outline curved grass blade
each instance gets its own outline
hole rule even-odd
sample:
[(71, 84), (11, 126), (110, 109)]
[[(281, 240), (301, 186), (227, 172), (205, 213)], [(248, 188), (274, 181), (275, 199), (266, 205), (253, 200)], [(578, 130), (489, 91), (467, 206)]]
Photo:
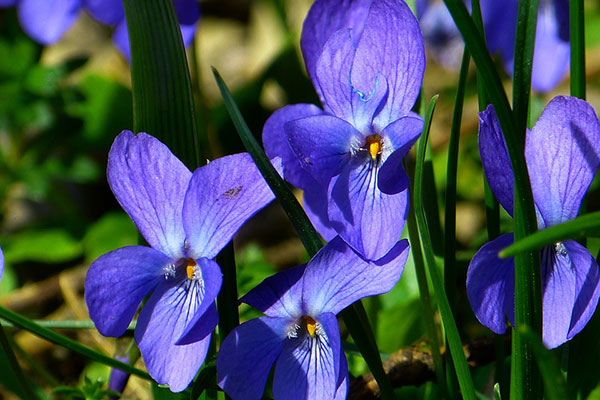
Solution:
[(12, 371), (20, 385), (24, 395), (26, 399), (31, 400), (37, 399), (38, 397), (34, 392), (31, 387), (31, 383), (27, 379), (23, 372), (10, 344), (2, 326), (0, 323), (0, 347), (3, 351), (6, 356), (11, 367)]
[(520, 253), (536, 249), (568, 239), (577, 239), (591, 236), (594, 237), (600, 237), (600, 211), (581, 216), (569, 221), (542, 230), (515, 242), (510, 246), (500, 252), (500, 257), (505, 258), (512, 257)]
[(585, 100), (586, 96), (585, 45), (584, 4), (583, 0), (569, 0), (570, 32), (570, 42), (571, 48), (570, 57), (570, 95)]
[(10, 322), (14, 325), (30, 332), (39, 337), (82, 355), (94, 361), (101, 363), (147, 380), (152, 380), (149, 374), (130, 365), (123, 363), (83, 345), (53, 331), (40, 326), (33, 321), (21, 315), (11, 311), (3, 307), (0, 307), (0, 317)]
[[(322, 241), (290, 189), (272, 165), (265, 153), (250, 131), (229, 90), (217, 70), (213, 66), (212, 70), (224, 102), (236, 129), (246, 149), (250, 154), (258, 168), (288, 216), (310, 257), (314, 256), (323, 245)], [(393, 388), (384, 370), (374, 336), (361, 301), (357, 302), (343, 310), (341, 314), (353, 338), (379, 386), (384, 399), (395, 399)]]
[(443, 282), (439, 274), (432, 248), (431, 240), (427, 234), (426, 222), (423, 210), (422, 191), (423, 169), (428, 137), (432, 116), (438, 96), (436, 95), (430, 100), (425, 119), (424, 130), (418, 145), (414, 184), (413, 202), (423, 250), (429, 275), (434, 289), (438, 307), (446, 335), (463, 398), (469, 400), (476, 400), (476, 395), (468, 365), (463, 352), (460, 338), (445, 291)]

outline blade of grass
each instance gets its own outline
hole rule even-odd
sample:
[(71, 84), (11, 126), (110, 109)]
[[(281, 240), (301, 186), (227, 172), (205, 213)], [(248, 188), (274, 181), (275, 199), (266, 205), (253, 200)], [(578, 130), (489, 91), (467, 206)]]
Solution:
[(156, 137), (166, 144), (187, 167), (193, 170), (207, 157), (200, 153), (196, 131), (196, 125), (191, 82), (185, 51), (176, 14), (172, 0), (157, 0), (151, 1), (123, 0), (131, 47), (131, 68), (134, 114), (134, 132), (146, 132)]
[(570, 43), (571, 47), (570, 54), (570, 90), (571, 96), (577, 97), (586, 100), (586, 94), (585, 47), (584, 0), (569, 0), (570, 32)]
[(510, 246), (500, 252), (500, 257), (505, 258), (512, 257), (520, 253), (550, 245), (568, 239), (575, 239), (592, 236), (593, 237), (600, 237), (600, 211), (581, 216), (569, 221), (544, 229), (515, 242)]
[[(95, 329), (96, 327), (92, 320), (33, 320), (33, 322), (40, 326), (47, 328), (56, 329)], [(14, 327), (14, 325), (9, 321), (0, 318), (0, 322), (6, 327)], [(128, 326), (127, 330), (134, 330), (138, 321), (133, 320)]]
[(39, 337), (82, 355), (92, 360), (121, 370), (125, 372), (147, 380), (152, 380), (149, 374), (143, 371), (129, 365), (116, 360), (112, 358), (80, 344), (66, 337), (46, 328), (40, 326), (33, 321), (21, 315), (11, 311), (3, 307), (0, 307), (0, 317), (10, 322), (14, 325), (30, 332)]
[(445, 291), (443, 282), (439, 274), (432, 248), (431, 240), (427, 234), (427, 228), (423, 208), (422, 193), (423, 169), (428, 137), (432, 116), (438, 96), (434, 96), (430, 101), (425, 119), (424, 130), (419, 141), (415, 171), (413, 201), (421, 242), (425, 257), (427, 269), (433, 286), (435, 296), (453, 361), (462, 394), (464, 399), (472, 400), (476, 399), (475, 391), (467, 363), (462, 349), (462, 345), (458, 331)]
[(223, 283), (217, 297), (217, 301), (219, 318), (219, 335), (221, 344), (225, 338), (235, 327), (239, 325), (238, 295), (237, 291), (236, 268), (233, 242), (231, 242), (217, 255), (217, 261), (223, 274)]
[[(268, 184), (288, 216), (310, 257), (314, 256), (323, 245), (322, 241), (290, 189), (277, 172), (261, 147), (257, 142), (247, 125), (229, 90), (216, 69), (212, 68), (213, 73), (224, 102), (241, 140)], [(341, 312), (342, 317), (361, 353), (379, 386), (384, 399), (395, 399), (393, 388), (384, 370), (372, 330), (361, 301), (358, 301)]]

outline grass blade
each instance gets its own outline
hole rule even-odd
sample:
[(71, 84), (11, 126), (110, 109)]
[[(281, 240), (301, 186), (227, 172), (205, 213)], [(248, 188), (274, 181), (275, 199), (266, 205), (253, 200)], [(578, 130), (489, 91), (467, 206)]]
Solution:
[(570, 56), (570, 90), (571, 96), (586, 100), (586, 96), (585, 45), (584, 4), (583, 0), (569, 0), (570, 32), (570, 43), (571, 47)]
[(55, 332), (46, 328), (40, 326), (33, 321), (19, 314), (13, 312), (3, 307), (0, 307), (0, 317), (10, 322), (14, 325), (30, 332), (39, 337), (82, 355), (94, 361), (101, 363), (147, 380), (152, 380), (148, 373), (109, 357)]
[(469, 400), (475, 400), (476, 396), (470, 372), (463, 352), (462, 345), (458, 331), (445, 291), (444, 285), (438, 271), (429, 236), (426, 234), (427, 230), (426, 222), (423, 210), (422, 191), (423, 169), (431, 119), (438, 96), (434, 96), (429, 104), (425, 119), (424, 131), (419, 142), (415, 172), (413, 202), (423, 250), (429, 275), (434, 289), (438, 307), (446, 335), (463, 398)]

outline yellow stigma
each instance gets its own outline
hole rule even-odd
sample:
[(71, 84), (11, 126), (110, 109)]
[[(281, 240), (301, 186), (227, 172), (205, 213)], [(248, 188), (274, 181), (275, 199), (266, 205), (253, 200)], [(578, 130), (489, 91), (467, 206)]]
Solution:
[(192, 279), (194, 276), (195, 272), (195, 268), (197, 265), (194, 259), (190, 258), (187, 258), (186, 261), (186, 271), (188, 279)]
[(366, 139), (366, 144), (368, 148), (368, 150), (373, 160), (375, 160), (377, 156), (381, 153), (381, 149), (382, 145), (381, 140), (381, 136), (377, 134), (369, 136)]
[(316, 325), (317, 323), (312, 317), (308, 316), (304, 316), (304, 321), (306, 324), (306, 328), (310, 336), (313, 337), (315, 336), (316, 329)]

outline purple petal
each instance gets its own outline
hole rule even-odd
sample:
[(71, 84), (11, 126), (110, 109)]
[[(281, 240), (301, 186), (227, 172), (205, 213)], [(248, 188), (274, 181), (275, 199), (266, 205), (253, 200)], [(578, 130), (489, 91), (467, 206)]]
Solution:
[(18, 7), (18, 14), (21, 25), (26, 33), (35, 40), (40, 43), (46, 45), (54, 43), (59, 40), (68, 28), (73, 24), (79, 13), (81, 5), (81, 0), (20, 0)]
[(351, 73), (356, 47), (356, 39), (350, 29), (343, 29), (334, 33), (325, 45), (316, 66), (316, 73), (318, 84), (322, 92), (325, 110), (336, 116), (349, 122), (357, 128), (361, 133), (368, 134), (372, 133), (372, 120), (387, 92), (387, 84), (385, 78), (378, 75), (372, 77), (374, 82), (364, 83), (367, 78)]
[[(203, 290), (202, 297), (199, 299), (200, 303), (184, 331), (181, 336), (175, 344), (188, 344), (200, 340), (210, 333), (204, 331), (206, 327), (211, 324), (206, 322), (207, 317), (204, 314), (208, 311), (210, 307), (215, 308), (214, 302), (220, 290), (222, 282), (222, 273), (220, 267), (215, 261), (204, 258), (196, 260), (201, 272)], [(216, 316), (216, 309), (214, 309), (214, 316)]]
[(120, 337), (126, 330), (143, 298), (163, 280), (163, 269), (171, 260), (163, 254), (151, 248), (140, 246), (131, 246), (118, 249), (103, 255), (93, 262), (87, 274), (85, 282), (85, 300), (91, 317), (100, 333), (106, 336)]
[(281, 157), (284, 169), (284, 178), (295, 186), (304, 189), (308, 187), (313, 187), (314, 180), (306, 170), (302, 166), (300, 162), (290, 147), (288, 139), (285, 133), (284, 126), (287, 122), (302, 118), (324, 114), (324, 112), (316, 106), (311, 104), (297, 104), (283, 107), (272, 114), (266, 122), (263, 129), (262, 137), (265, 150), (269, 158)]
[(262, 398), (264, 388), (272, 366), (281, 352), (290, 320), (283, 318), (261, 317), (244, 323), (233, 330), (222, 343), (217, 356), (217, 370), (219, 386), (231, 397), (236, 400), (240, 399), (257, 400)]
[(543, 341), (547, 348), (554, 348), (562, 344), (571, 338), (583, 328), (595, 310), (600, 292), (599, 287), (599, 273), (597, 264), (591, 255), (584, 247), (572, 240), (542, 249), (543, 315)]
[(3, 253), (1, 247), (0, 250), (0, 282), (3, 274), (4, 264), (4, 258)]
[(306, 312), (310, 315), (317, 315), (324, 312), (336, 314), (346, 307), (358, 300), (365, 297), (385, 293), (392, 289), (399, 279), (403, 271), (408, 255), (408, 241), (405, 239), (397, 243), (384, 258), (375, 262), (367, 262), (354, 251), (340, 238), (336, 237), (320, 250), (306, 267), (303, 280), (303, 300)]
[(550, 102), (526, 139), (525, 154), (535, 202), (547, 227), (575, 218), (579, 210), (581, 202), (600, 164), (600, 124), (592, 107), (585, 101), (570, 97), (558, 96)]
[(514, 48), (518, 7), (518, 0), (509, 0), (505, 1), (481, 1), (481, 8), (487, 44), (491, 53), (499, 52), (507, 63), (512, 63), (514, 55)]
[(305, 265), (301, 265), (296, 267), (279, 272), (272, 276), (267, 278), (239, 300), (246, 303), (272, 317), (282, 317), (291, 320), (299, 318), (303, 313), (301, 301), (302, 295), (302, 283), (301, 279), (305, 269)]
[(334, 32), (343, 28), (348, 28), (352, 29), (352, 35), (358, 40), (361, 35), (369, 8), (373, 0), (341, 0), (337, 1), (317, 0), (312, 5), (304, 22), (301, 40), (301, 46), (308, 74), (315, 84), (317, 91), (322, 98), (317, 82), (316, 75), (316, 65), (324, 45)]
[(401, 118), (386, 127), (381, 134), (385, 140), (384, 145), (389, 142), (393, 152), (385, 161), (381, 167), (378, 176), (378, 187), (383, 193), (390, 194), (396, 194), (408, 188), (409, 184), (409, 179), (404, 169), (403, 160), (410, 149), (421, 133), (423, 126), (423, 120), (415, 114)]
[(485, 111), (479, 113), (479, 148), (485, 174), (488, 182), (492, 191), (500, 203), (512, 217), (513, 211), (513, 174), (508, 152), (501, 128), (494, 109), (490, 104)]
[(129, 63), (131, 62), (131, 58), (129, 38), (127, 24), (124, 18), (117, 26), (113, 34), (113, 41), (115, 46)]
[(339, 373), (338, 380), (338, 386), (335, 395), (334, 400), (345, 400), (347, 397), (349, 385), (349, 376), (347, 360), (344, 351), (340, 351)]
[[(202, 302), (200, 285), (196, 281), (174, 280), (164, 281), (159, 285), (141, 311), (135, 333), (135, 338), (144, 360), (149, 373), (157, 383), (169, 385), (171, 391), (176, 392), (183, 391), (192, 380), (206, 357), (211, 337), (210, 333), (203, 339), (194, 343), (177, 346), (176, 341), (180, 338)], [(204, 331), (211, 331), (216, 327), (217, 321), (211, 318), (209, 326), (205, 327)], [(208, 311), (207, 316), (212, 315)]]
[[(120, 393), (122, 393), (126, 386), (130, 376), (130, 374), (123, 371), (117, 368), (111, 368), (108, 384), (108, 389)], [(124, 363), (130, 363), (128, 356), (124, 355), (125, 356), (114, 356), (115, 359)]]
[(180, 25), (180, 29), (185, 49), (186, 48), (191, 44), (195, 35), (196, 30), (196, 26), (197, 25), (194, 24), (190, 25)]
[(360, 148), (364, 140), (361, 134), (349, 123), (337, 117), (328, 115), (320, 115), (294, 120), (285, 124), (285, 130), (291, 148), (303, 167), (308, 170), (316, 181), (326, 185), (333, 176), (338, 175), (341, 171), (350, 161), (352, 149)]
[(326, 186), (325, 188), (314, 181), (314, 185), (305, 190), (303, 196), (303, 204), (305, 211), (311, 222), (319, 234), (328, 242), (338, 234), (333, 228), (329, 219), (327, 211), (328, 199), (328, 192)]
[(171, 152), (165, 145), (155, 138), (145, 133), (134, 134), (130, 131), (123, 131), (114, 141), (109, 154), (107, 173), (109, 184), (115, 196), (123, 208), (129, 215), (145, 239), (152, 247), (173, 258), (183, 257), (185, 236), (182, 220), (183, 201), (192, 173)]
[(547, 92), (556, 87), (565, 76), (569, 67), (570, 57), (570, 46), (569, 42), (564, 40), (559, 37), (559, 27), (554, 8), (550, 2), (540, 4), (537, 23), (535, 46), (532, 75), (532, 88), (540, 92)]
[(355, 89), (363, 93), (371, 93), (381, 80), (387, 81), (388, 96), (387, 101), (376, 117), (374, 123), (378, 131), (409, 112), (417, 99), (422, 82), (425, 65), (424, 43), (419, 25), (414, 15), (406, 3), (400, 0), (374, 0), (370, 9), (360, 41), (356, 50), (352, 70), (351, 79)]
[(571, 260), (572, 266), (576, 275), (576, 296), (572, 314), (570, 328), (567, 338), (569, 340), (583, 329), (595, 311), (600, 295), (600, 276), (599, 267), (596, 261), (587, 249), (575, 241), (567, 240), (564, 244)]
[(95, 19), (104, 24), (109, 25), (114, 25), (124, 19), (124, 12), (123, 5), (121, 0), (84, 0), (87, 10)]
[(343, 239), (367, 259), (374, 260), (381, 258), (394, 246), (401, 236), (408, 212), (409, 200), (407, 190), (391, 195), (383, 193), (377, 186), (377, 168), (373, 167), (368, 163), (348, 167), (338, 176), (332, 179), (329, 187), (330, 197), (328, 212), (332, 225)]
[(324, 332), (316, 334), (314, 338), (307, 334), (286, 340), (276, 366), (273, 381), (273, 394), (275, 399), (303, 400), (308, 399), (330, 399), (334, 398), (338, 385), (339, 365), (339, 355), (341, 348), (339, 329), (335, 315), (330, 313), (326, 313), (314, 318), (320, 324)]
[(514, 322), (514, 259), (500, 259), (497, 253), (513, 243), (513, 234), (505, 234), (486, 244), (475, 254), (469, 266), (466, 283), (468, 297), (472, 308), (479, 321), (497, 334), (503, 334), (506, 330), (506, 318)]
[(213, 161), (207, 165), (197, 169), (193, 175), (185, 199), (185, 204), (183, 210), (184, 225), (187, 236), (188, 251), (191, 257), (196, 258), (202, 257), (213, 258), (232, 238), (237, 231), (248, 219), (274, 199), (274, 195), (253, 162), (249, 154), (243, 153), (224, 157)]
[(16, 4), (18, 0), (0, 0), (0, 7), (10, 7)]

